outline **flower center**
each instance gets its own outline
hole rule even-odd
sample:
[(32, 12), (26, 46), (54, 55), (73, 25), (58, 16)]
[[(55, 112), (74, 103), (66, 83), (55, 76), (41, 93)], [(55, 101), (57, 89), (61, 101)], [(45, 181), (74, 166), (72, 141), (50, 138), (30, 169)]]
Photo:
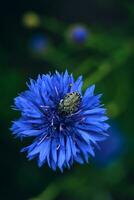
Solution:
[(77, 111), (79, 107), (81, 100), (81, 95), (77, 92), (71, 92), (73, 93), (69, 93), (65, 95), (63, 99), (62, 98), (59, 104), (58, 109), (58, 110), (60, 114), (64, 115), (68, 115), (73, 113)]

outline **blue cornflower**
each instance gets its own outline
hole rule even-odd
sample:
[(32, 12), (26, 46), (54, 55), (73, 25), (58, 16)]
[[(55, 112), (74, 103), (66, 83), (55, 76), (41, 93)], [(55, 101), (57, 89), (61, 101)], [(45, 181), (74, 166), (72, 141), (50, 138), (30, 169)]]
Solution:
[[(108, 139), (102, 142), (101, 142), (100, 146), (100, 150), (97, 149), (95, 159), (94, 159), (97, 165), (101, 167), (105, 167), (117, 160), (123, 153), (125, 153), (126, 146), (125, 141), (124, 135), (123, 134), (119, 128), (117, 122), (113, 121), (111, 121), (109, 122), (111, 127), (108, 131), (109, 136)], [(125, 145), (125, 149), (124, 147)]]
[(34, 139), (32, 144), (22, 149), (22, 152), (26, 151), (29, 160), (37, 158), (39, 167), (46, 163), (54, 170), (59, 167), (61, 171), (66, 167), (69, 168), (75, 161), (81, 164), (88, 161), (90, 155), (94, 157), (94, 146), (98, 146), (98, 142), (103, 140), (106, 138), (109, 125), (105, 122), (108, 118), (105, 114), (106, 111), (100, 103), (100, 99), (101, 95), (94, 95), (95, 86), (88, 87), (83, 95), (81, 90), (83, 82), (82, 81), (82, 75), (75, 81), (72, 74), (70, 76), (67, 71), (64, 73), (55, 72), (55, 74), (39, 75), (37, 81), (30, 80), (30, 84), (27, 84), (28, 90), (22, 93), (17, 97), (15, 99), (15, 104), (14, 109), (21, 111), (21, 116), (19, 120), (13, 122), (11, 129), (16, 137), (22, 138), (29, 137), (33, 137)]
[(88, 39), (89, 33), (88, 29), (84, 26), (82, 25), (76, 25), (69, 30), (69, 35), (72, 41), (78, 44), (82, 44)]
[(45, 53), (48, 47), (48, 39), (45, 35), (41, 34), (35, 34), (37, 35), (33, 35), (30, 39), (29, 44), (29, 50), (34, 53), (40, 54), (44, 52)]

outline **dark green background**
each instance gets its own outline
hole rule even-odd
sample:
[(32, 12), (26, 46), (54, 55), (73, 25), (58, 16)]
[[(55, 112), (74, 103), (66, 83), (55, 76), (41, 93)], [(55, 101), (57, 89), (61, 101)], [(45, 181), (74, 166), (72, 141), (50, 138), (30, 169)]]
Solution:
[[(133, 127), (134, 96), (133, 90), (134, 84), (134, 80), (133, 76), (134, 72), (134, 62), (133, 58), (134, 40), (133, 36), (134, 32), (133, 26), (134, 16), (134, 3), (131, 1), (121, 0), (91, 0), (93, 1), (85, 0), (82, 1), (78, 0), (69, 1), (61, 0), (53, 1), (47, 0), (29, 1), (25, 0), (21, 1), (6, 1), (1, 2), (0, 11), (1, 18), (0, 45), (0, 117), (0, 200), (25, 200), (37, 197), (38, 200), (73, 200), (77, 199), (92, 200), (134, 200), (134, 125)], [(103, 100), (108, 109), (108, 113), (111, 119), (117, 123), (125, 140), (124, 150), (121, 156), (105, 167), (100, 167), (94, 163), (92, 159), (90, 163), (82, 166), (75, 164), (71, 170), (67, 170), (63, 173), (53, 171), (45, 166), (39, 170), (36, 161), (28, 162), (25, 156), (19, 152), (22, 146), (26, 145), (28, 141), (21, 142), (13, 138), (9, 129), (13, 120), (20, 115), (10, 109), (13, 102), (13, 98), (26, 88), (25, 82), (29, 80), (29, 77), (36, 78), (38, 74), (45, 73), (56, 70), (61, 71), (67, 69), (76, 76), (82, 74), (86, 80), (84, 88), (92, 83), (96, 83), (96, 91), (104, 93)], [(74, 23), (81, 23), (86, 24), (91, 33), (86, 44), (80, 45), (73, 44), (66, 38), (68, 28)], [(30, 52), (28, 48), (29, 39), (34, 35), (39, 33), (46, 35), (49, 41), (48, 51), (42, 55), (36, 55)], [(22, 24), (22, 16), (29, 11), (33, 11), (40, 16), (41, 23), (38, 27), (33, 29), (27, 27)]]

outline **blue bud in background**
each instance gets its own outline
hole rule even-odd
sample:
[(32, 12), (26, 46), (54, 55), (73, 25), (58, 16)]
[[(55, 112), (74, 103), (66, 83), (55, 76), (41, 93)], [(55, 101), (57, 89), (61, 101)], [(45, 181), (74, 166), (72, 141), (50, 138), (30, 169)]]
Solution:
[(69, 31), (69, 36), (72, 41), (78, 44), (82, 44), (88, 39), (89, 33), (88, 29), (84, 26), (82, 25), (76, 25), (72, 27), (71, 27)]
[(42, 54), (43, 53), (47, 50), (48, 44), (48, 39), (45, 35), (41, 34), (36, 34), (32, 36), (29, 41), (29, 48), (32, 53)]
[(110, 127), (108, 132), (109, 136), (107, 139), (107, 140), (101, 142), (99, 150), (96, 150), (96, 154), (95, 161), (98, 166), (102, 166), (103, 167), (107, 166), (117, 160), (123, 154), (125, 150), (124, 149), (124, 144), (125, 142), (124, 137), (119, 128), (117, 124), (117, 123), (112, 121), (110, 124), (112, 126)]

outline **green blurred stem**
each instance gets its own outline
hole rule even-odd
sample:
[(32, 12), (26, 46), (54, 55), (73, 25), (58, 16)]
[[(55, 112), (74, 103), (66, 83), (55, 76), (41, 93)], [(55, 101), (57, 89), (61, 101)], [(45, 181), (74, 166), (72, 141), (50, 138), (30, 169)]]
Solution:
[(74, 175), (69, 175), (71, 176), (65, 176), (54, 182), (49, 185), (38, 197), (30, 199), (31, 200), (53, 200), (57, 198), (57, 197), (62, 191), (75, 190), (82, 187), (82, 185), (85, 185), (87, 180), (85, 177), (81, 177), (81, 181), (79, 181), (79, 177)]
[(38, 197), (30, 199), (31, 200), (51, 200), (55, 199), (58, 195), (60, 191), (60, 188), (58, 184), (54, 183), (53, 183), (49, 185)]
[[(118, 78), (117, 81), (116, 85), (117, 85), (114, 92), (114, 99), (112, 99), (112, 101), (107, 104), (108, 114), (111, 117), (109, 118), (114, 117), (116, 117), (122, 113), (128, 106), (128, 102), (131, 94), (132, 89), (131, 86), (129, 79), (129, 76), (128, 76), (122, 72), (123, 73), (123, 77), (121, 74), (120, 80)], [(119, 80), (121, 83), (122, 84), (119, 84)], [(122, 97), (123, 97), (121, 101), (120, 98)]]
[(47, 17), (45, 16), (41, 22), (42, 27), (48, 30), (49, 31), (51, 31), (53, 33), (57, 33), (61, 35), (62, 35), (64, 31), (66, 28), (65, 24), (56, 20), (57, 19)]
[(101, 64), (95, 72), (89, 77), (85, 80), (84, 85), (84, 89), (86, 89), (89, 84), (93, 84), (99, 82), (104, 78), (113, 70), (115, 70), (123, 65), (127, 60), (131, 54), (132, 53), (132, 49), (131, 45), (127, 43), (128, 44), (125, 44), (114, 53), (111, 58)]
[[(86, 23), (86, 26), (90, 33), (89, 32), (89, 37), (85, 44), (84, 45), (84, 49), (96, 49), (101, 52), (110, 52), (112, 51), (121, 45), (123, 41), (127, 39), (125, 38), (127, 37), (123, 38), (119, 36), (114, 34), (114, 32), (109, 34), (110, 33), (99, 32), (95, 30), (97, 28), (90, 25), (89, 27)], [(62, 38), (65, 39), (65, 36), (67, 40), (68, 31), (71, 26), (69, 24), (69, 26), (61, 21), (57, 20), (56, 19), (45, 16), (46, 17), (42, 17), (41, 26), (42, 28), (46, 29), (46, 30), (56, 34)], [(74, 45), (75, 50), (78, 47)], [(70, 42), (69, 45), (70, 47)], [(72, 26), (73, 28), (73, 25)]]

